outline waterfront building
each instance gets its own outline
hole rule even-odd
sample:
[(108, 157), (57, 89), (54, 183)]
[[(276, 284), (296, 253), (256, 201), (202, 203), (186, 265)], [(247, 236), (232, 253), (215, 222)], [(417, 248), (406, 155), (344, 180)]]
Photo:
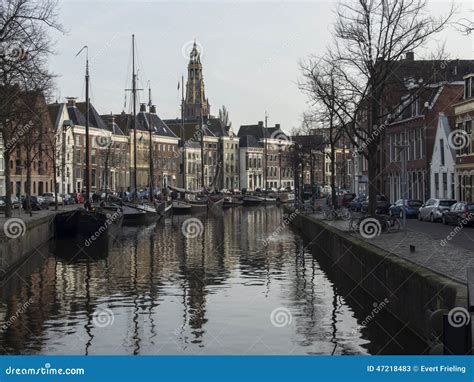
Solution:
[[(415, 60), (413, 53), (408, 53), (405, 59), (400, 61), (388, 80), (384, 92), (382, 109), (391, 113), (391, 121), (385, 125), (381, 125), (379, 132), (381, 139), (380, 151), (372, 154), (378, 157), (379, 161), (378, 177), (374, 180), (378, 190), (383, 193), (392, 201), (402, 198), (404, 193), (408, 199), (428, 200), (432, 193), (431, 186), (436, 184), (431, 179), (431, 165), (438, 123), (439, 112), (444, 112), (448, 119), (453, 115), (453, 105), (462, 95), (462, 77), (471, 71), (474, 65), (474, 60), (453, 60), (448, 62), (440, 60)], [(366, 110), (361, 118), (361, 123), (369, 123)], [(406, 189), (403, 184), (404, 177), (402, 173), (406, 176)]]
[(215, 136), (219, 138), (219, 163), (221, 164), (218, 176), (218, 189), (224, 189), (231, 190), (240, 188), (239, 183), (239, 139), (232, 130), (230, 126), (224, 126), (223, 122), (218, 118), (211, 117), (207, 121), (207, 125), (209, 129)]
[[(34, 91), (21, 94), (21, 101), (24, 108), (21, 115), (21, 120), (15, 122), (15, 135), (12, 136), (12, 146), (9, 165), (11, 170), (10, 186), (12, 191), (12, 195), (20, 196), (26, 194), (28, 189), (31, 195), (35, 196), (40, 195), (46, 192), (54, 192), (54, 182), (53, 159), (51, 148), (54, 140), (54, 127), (51, 121), (46, 102), (43, 94)], [(3, 143), (6, 145), (10, 143)]]
[(450, 144), (451, 130), (450, 123), (447, 116), (441, 111), (438, 116), (437, 127), (430, 167), (430, 179), (431, 183), (430, 188), (431, 189), (430, 198), (444, 198), (455, 199), (455, 169), (456, 153), (454, 147)]
[(214, 135), (207, 124), (209, 119), (206, 117), (201, 120), (192, 118), (187, 120), (182, 124), (181, 119), (174, 119), (164, 121), (169, 127), (175, 135), (181, 137), (182, 125), (184, 129), (184, 140), (177, 151), (176, 157), (181, 165), (184, 151), (185, 162), (183, 166), (185, 173), (186, 183), (183, 187), (182, 180), (182, 176), (178, 176), (178, 185), (183, 188), (195, 190), (204, 187), (218, 186), (216, 177), (219, 163), (218, 158), (220, 157), (219, 150), (219, 146), (220, 139)]
[(456, 129), (458, 139), (456, 145), (456, 164), (455, 168), (456, 172), (456, 196), (457, 200), (469, 202), (474, 202), (474, 141), (473, 127), (474, 105), (474, 71), (472, 71), (463, 77), (463, 95), (461, 100), (454, 105), (454, 110)]
[(250, 191), (253, 191), (258, 188), (263, 188), (263, 158), (264, 152), (263, 145), (252, 135), (239, 136), (239, 152), (240, 174), (240, 185), (242, 189), (246, 189)]
[[(238, 134), (239, 138), (244, 138), (240, 147), (244, 152), (240, 154), (240, 158), (245, 160), (248, 151), (247, 148), (250, 143), (251, 147), (256, 147), (254, 142), (243, 137), (252, 136), (255, 140), (263, 148), (263, 160), (262, 165), (264, 169), (263, 177), (261, 187), (268, 189), (275, 188), (273, 189), (290, 187), (294, 187), (293, 170), (290, 159), (289, 149), (291, 145), (291, 138), (281, 130), (280, 124), (270, 127), (265, 127), (263, 121), (259, 121), (257, 125), (241, 125)], [(254, 171), (256, 168), (249, 168), (241, 163), (241, 185), (245, 182), (250, 185), (248, 170)], [(256, 184), (255, 179), (258, 179), (258, 173), (253, 173), (252, 184)], [(242, 179), (246, 177), (247, 181)], [(245, 169), (243, 174), (242, 169)]]
[[(409, 199), (426, 200), (433, 194), (447, 194), (453, 179), (452, 174), (445, 168), (433, 172), (434, 179), (431, 179), (432, 162), (435, 166), (437, 161), (433, 156), (436, 137), (438, 130), (438, 117), (440, 112), (444, 112), (448, 118), (453, 114), (451, 104), (462, 95), (462, 85), (458, 82), (450, 82), (443, 81), (429, 85), (419, 93), (415, 100), (410, 100), (403, 95), (400, 100), (400, 107), (404, 107), (404, 102), (411, 102), (410, 107), (405, 108), (396, 121), (390, 124), (387, 130), (386, 143), (386, 152), (389, 162), (384, 172), (388, 177), (386, 185), (386, 194), (392, 202), (405, 196)], [(404, 189), (402, 172), (406, 179), (406, 189)], [(430, 186), (436, 187), (433, 191)], [(437, 189), (441, 183), (441, 189)]]
[[(89, 139), (90, 183), (92, 192), (115, 191), (125, 191), (129, 183), (129, 140), (112, 118), (107, 124), (91, 103), (89, 110)], [(60, 193), (83, 192), (85, 187), (85, 146), (86, 102), (79, 102), (73, 97), (67, 97), (67, 103), (57, 103), (49, 105), (50, 114), (55, 122), (56, 137), (54, 146), (56, 151), (55, 157), (57, 165), (56, 181)]]

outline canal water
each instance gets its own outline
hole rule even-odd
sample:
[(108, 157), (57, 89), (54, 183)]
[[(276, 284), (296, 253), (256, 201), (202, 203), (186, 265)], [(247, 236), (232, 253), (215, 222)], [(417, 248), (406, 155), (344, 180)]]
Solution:
[(149, 227), (124, 227), (120, 235), (114, 238), (102, 237), (88, 245), (83, 238), (54, 241), (40, 248), (15, 273), (4, 280), (0, 297), (0, 352), (5, 354), (333, 354), (419, 354), (426, 348), (412, 333), (404, 333), (403, 325), (387, 314), (382, 302), (371, 300), (350, 283), (341, 282), (336, 269), (324, 263), (324, 256), (313, 251), (309, 242), (290, 226), (278, 206), (262, 208), (237, 208), (228, 210), (221, 216), (176, 216)]

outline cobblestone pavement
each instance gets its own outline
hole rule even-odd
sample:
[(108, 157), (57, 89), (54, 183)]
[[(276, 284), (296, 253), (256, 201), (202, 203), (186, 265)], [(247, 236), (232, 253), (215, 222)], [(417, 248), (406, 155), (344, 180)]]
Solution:
[[(372, 238), (366, 238), (362, 236), (360, 232), (350, 232), (350, 235), (366, 241), (371, 244), (395, 255), (462, 283), (466, 284), (466, 272), (467, 268), (474, 266), (474, 247), (471, 249), (464, 248), (453, 244), (447, 240), (445, 241), (434, 239), (432, 235), (427, 233), (412, 229), (408, 223), (408, 229), (401, 229), (395, 233), (382, 233)], [(349, 232), (349, 221), (339, 220), (328, 221), (324, 220), (321, 211), (310, 215), (315, 218), (342, 231)], [(463, 230), (473, 230), (469, 227), (465, 227), (459, 230), (456, 226), (449, 226), (449, 233), (453, 236), (462, 235)], [(415, 246), (415, 251), (410, 253), (410, 245)]]
[[(83, 205), (76, 204), (74, 205), (58, 206), (58, 211), (55, 211), (54, 206), (50, 206), (49, 210), (33, 211), (31, 216), (23, 210), (15, 209), (13, 211), (12, 218), (20, 218), (26, 223), (42, 218), (46, 216), (50, 216), (52, 217), (59, 212), (72, 210), (77, 208)], [(8, 220), (4, 215), (3, 210), (0, 214), (0, 227), (3, 227), (4, 223)]]

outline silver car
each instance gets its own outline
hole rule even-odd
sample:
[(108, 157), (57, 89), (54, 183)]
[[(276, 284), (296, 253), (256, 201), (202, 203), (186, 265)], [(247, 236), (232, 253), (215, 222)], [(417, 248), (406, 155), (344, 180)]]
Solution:
[(432, 222), (440, 221), (442, 217), (443, 211), (448, 211), (453, 204), (456, 203), (456, 200), (450, 199), (438, 199), (432, 198), (427, 201), (419, 208), (418, 213), (418, 220), (423, 221), (428, 220)]

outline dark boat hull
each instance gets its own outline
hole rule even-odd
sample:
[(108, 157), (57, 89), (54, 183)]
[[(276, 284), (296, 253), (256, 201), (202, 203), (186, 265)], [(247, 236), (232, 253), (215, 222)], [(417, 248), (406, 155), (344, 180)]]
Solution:
[(191, 206), (189, 203), (181, 201), (173, 201), (172, 208), (172, 210), (173, 214), (177, 215), (181, 215), (190, 214), (191, 212)]
[(89, 211), (82, 209), (72, 211), (62, 214), (58, 214), (55, 218), (56, 232), (58, 236), (63, 237), (61, 236), (87, 235), (93, 235), (98, 236), (105, 233), (117, 233), (120, 228), (121, 228), (123, 220), (123, 213), (121, 209), (117, 208), (104, 208), (100, 207)]

